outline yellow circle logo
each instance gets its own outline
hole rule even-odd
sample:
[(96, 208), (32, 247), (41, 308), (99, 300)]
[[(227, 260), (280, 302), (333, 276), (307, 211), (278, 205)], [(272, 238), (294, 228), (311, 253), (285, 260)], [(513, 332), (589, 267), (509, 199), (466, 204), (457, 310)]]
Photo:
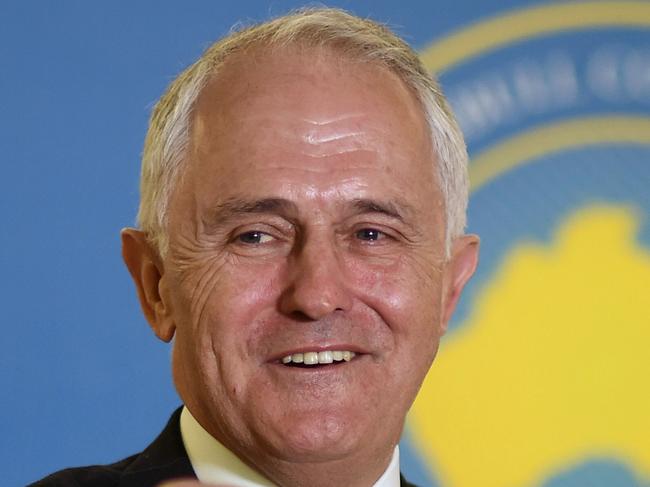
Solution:
[(409, 416), (408, 436), (442, 487), (506, 487), (641, 486), (650, 480), (650, 318), (650, 224), (650, 2), (578, 2), (539, 6), (480, 22), (433, 44), (421, 53), (427, 66), (438, 72), (469, 137), (471, 190), (470, 229), (482, 235), (485, 262), (424, 384)]

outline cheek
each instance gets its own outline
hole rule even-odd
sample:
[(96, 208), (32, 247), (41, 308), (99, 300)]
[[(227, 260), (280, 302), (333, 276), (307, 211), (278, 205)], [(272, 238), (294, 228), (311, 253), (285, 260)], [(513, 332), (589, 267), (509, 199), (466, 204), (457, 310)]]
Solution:
[(280, 274), (284, 265), (276, 263), (257, 263), (255, 264), (240, 264), (224, 266), (212, 293), (215, 300), (220, 301), (225, 309), (231, 308), (231, 312), (240, 313), (250, 310), (253, 314), (261, 306), (268, 306), (275, 301), (280, 292)]
[(264, 331), (264, 317), (274, 312), (278, 298), (281, 292), (281, 277), (285, 267), (278, 263), (263, 263), (227, 262), (218, 269), (210, 283), (203, 283), (206, 290), (202, 302), (197, 302), (192, 312), (193, 318), (206, 336), (210, 335), (213, 348), (220, 350), (227, 348), (227, 353), (247, 357), (251, 352), (250, 348)]
[(175, 370), (180, 371), (179, 378), (182, 383), (197, 383), (193, 390), (214, 391), (215, 401), (237, 400), (240, 395), (245, 393), (244, 388), (251, 371), (255, 367), (254, 353), (264, 335), (265, 322), (263, 318), (274, 312), (279, 292), (278, 278), (283, 266), (273, 265), (243, 265), (223, 261), (221, 265), (211, 266), (209, 271), (204, 270), (196, 275), (184, 274), (183, 287), (179, 304), (181, 309), (177, 316), (177, 334), (174, 349)]
[(355, 276), (350, 282), (357, 297), (376, 313), (387, 327), (392, 339), (394, 350), (399, 350), (403, 360), (415, 369), (419, 370), (428, 368), (436, 353), (441, 333), (441, 301), (442, 293), (441, 274), (438, 267), (429, 260), (409, 257), (404, 257), (394, 261), (390, 265), (370, 266), (353, 262), (349, 268), (353, 271), (350, 275)]
[[(360, 297), (377, 309), (387, 314), (386, 320), (390, 325), (392, 315), (407, 317), (412, 315), (420, 316), (422, 320), (433, 319), (438, 316), (441, 293), (441, 274), (435, 265), (423, 259), (418, 259), (410, 257), (400, 257), (389, 264), (375, 265), (368, 265), (367, 263), (350, 261), (348, 267), (351, 286)], [(401, 319), (395, 325), (405, 324)]]

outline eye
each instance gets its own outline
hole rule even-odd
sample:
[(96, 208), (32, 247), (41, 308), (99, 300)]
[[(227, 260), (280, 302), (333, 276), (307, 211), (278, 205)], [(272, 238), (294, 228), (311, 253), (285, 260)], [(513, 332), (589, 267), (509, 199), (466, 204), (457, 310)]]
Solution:
[(266, 233), (259, 231), (250, 231), (238, 235), (237, 240), (245, 244), (253, 245), (257, 245), (266, 243), (270, 242), (275, 238), (270, 235)]
[(379, 230), (372, 228), (365, 228), (360, 230), (355, 233), (356, 238), (365, 241), (376, 241), (382, 239), (386, 237), (385, 233)]

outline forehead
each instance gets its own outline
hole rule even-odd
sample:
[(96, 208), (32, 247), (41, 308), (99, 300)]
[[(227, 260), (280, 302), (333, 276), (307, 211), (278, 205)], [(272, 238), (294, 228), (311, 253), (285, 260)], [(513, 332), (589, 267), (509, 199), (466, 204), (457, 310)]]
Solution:
[[(416, 97), (398, 77), (386, 68), (375, 63), (353, 60), (330, 49), (287, 47), (283, 48), (260, 48), (235, 54), (225, 63), (203, 90), (197, 101), (196, 122), (215, 115), (238, 118), (248, 112), (268, 108), (284, 111), (300, 110), (307, 117), (329, 114), (334, 119), (340, 114), (340, 106), (327, 96), (332, 93), (352, 109), (367, 109), (369, 100), (379, 110), (388, 110), (393, 115), (424, 120)], [(304, 97), (315, 94), (321, 95), (314, 98)]]
[[(430, 193), (434, 176), (434, 160), (428, 126), (417, 98), (397, 76), (382, 66), (346, 60), (334, 52), (314, 49), (285, 49), (272, 51), (264, 50), (238, 54), (228, 62), (203, 90), (197, 101), (192, 129), (189, 169), (198, 185), (206, 184), (208, 174), (218, 174), (220, 180), (209, 183), (219, 185), (218, 191), (233, 190), (255, 178), (262, 185), (272, 180), (264, 176), (265, 171), (291, 170), (293, 175), (314, 183), (325, 181), (335, 186), (348, 176), (381, 172), (389, 178), (403, 178), (402, 185), (426, 184), (422, 189)], [(339, 174), (339, 179), (322, 175)]]

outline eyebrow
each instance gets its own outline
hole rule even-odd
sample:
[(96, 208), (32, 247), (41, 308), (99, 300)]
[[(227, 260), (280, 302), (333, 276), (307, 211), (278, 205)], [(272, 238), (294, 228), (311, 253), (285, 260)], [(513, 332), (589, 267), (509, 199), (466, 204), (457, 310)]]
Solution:
[[(230, 198), (212, 207), (208, 213), (209, 217), (204, 220), (204, 224), (209, 231), (219, 225), (233, 220), (240, 216), (250, 214), (278, 214), (286, 217), (299, 215), (298, 205), (290, 200), (279, 198), (248, 199), (242, 198)], [(401, 200), (395, 201), (360, 198), (347, 202), (342, 202), (343, 206), (350, 206), (353, 214), (359, 215), (371, 213), (378, 213), (404, 222), (413, 212), (412, 207)]]
[(373, 213), (377, 213), (385, 215), (403, 222), (414, 212), (411, 206), (402, 201), (383, 201), (372, 199), (356, 199), (351, 202), (356, 214)]
[(280, 198), (267, 198), (250, 200), (241, 198), (230, 198), (212, 208), (210, 212), (211, 220), (216, 222), (230, 219), (245, 214), (280, 213), (285, 214), (292, 213), (296, 214), (298, 210), (296, 204), (288, 200)]

